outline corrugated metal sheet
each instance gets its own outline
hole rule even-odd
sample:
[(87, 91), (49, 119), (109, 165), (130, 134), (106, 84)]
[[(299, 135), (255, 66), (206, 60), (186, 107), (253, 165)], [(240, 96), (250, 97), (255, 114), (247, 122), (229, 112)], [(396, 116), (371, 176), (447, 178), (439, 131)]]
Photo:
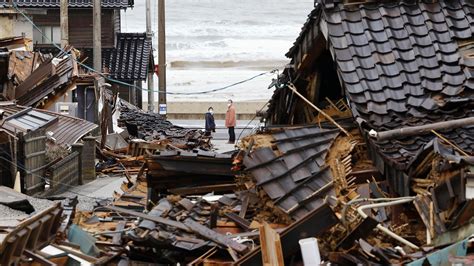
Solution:
[(318, 127), (304, 127), (306, 128), (289, 129), (285, 129), (278, 133), (273, 134), (278, 151), (281, 155), (278, 155), (269, 147), (258, 148), (244, 158), (244, 164), (248, 170), (257, 181), (257, 186), (262, 187), (274, 203), (296, 220), (302, 217), (309, 212), (318, 208), (324, 204), (324, 199), (329, 196), (334, 195), (333, 185), (333, 181), (330, 169), (325, 163), (325, 159), (329, 149), (333, 141), (339, 133), (339, 130), (329, 129), (322, 129)]
[(2, 128), (7, 130), (11, 132), (23, 132), (34, 131), (38, 129), (46, 126), (58, 119), (54, 116), (42, 113), (29, 108), (17, 113), (12, 115), (7, 118), (3, 121)]
[(66, 115), (58, 114), (53, 112), (42, 110), (38, 110), (44, 113), (52, 115), (56, 115), (58, 118), (58, 122), (50, 125), (45, 130), (53, 132), (53, 136), (56, 140), (56, 143), (62, 145), (70, 145), (75, 143), (90, 132), (98, 127), (96, 124), (87, 121), (79, 118), (73, 117)]
[[(59, 8), (60, 4), (60, 0), (14, 0), (19, 7), (28, 8)], [(133, 7), (134, 3), (134, 0), (102, 0), (100, 5), (104, 8), (124, 8)], [(92, 0), (69, 0), (69, 8), (92, 8)], [(3, 0), (3, 5), (7, 5), (7, 1)], [(2, 2), (0, 2), (0, 5), (2, 5)]]
[[(52, 132), (57, 144), (65, 146), (75, 143), (98, 126), (85, 120), (57, 113), (45, 110), (33, 109), (15, 104), (11, 102), (0, 102), (0, 110), (4, 110), (4, 119), (0, 121), (1, 128), (12, 133), (20, 131), (26, 132), (35, 130), (39, 128), (44, 127), (46, 131)], [(23, 125), (22, 130), (18, 127), (14, 128), (10, 125), (10, 121), (15, 121), (16, 124), (20, 123)], [(33, 121), (46, 121), (41, 125)], [(31, 126), (36, 125), (36, 128)]]
[(73, 56), (67, 56), (64, 58), (58, 57), (46, 62), (42, 64), (36, 69), (32, 73), (26, 80), (16, 87), (16, 98), (19, 104), (29, 106), (35, 106), (46, 97), (54, 94), (56, 96), (65, 90), (68, 85), (72, 83), (74, 78), (77, 77), (77, 66)]

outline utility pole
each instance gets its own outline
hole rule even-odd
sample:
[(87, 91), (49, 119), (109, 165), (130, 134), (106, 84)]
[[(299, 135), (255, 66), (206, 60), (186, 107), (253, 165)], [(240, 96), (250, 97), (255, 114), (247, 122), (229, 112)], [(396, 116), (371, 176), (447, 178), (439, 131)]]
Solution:
[(158, 13), (159, 11), (158, 20), (158, 50), (159, 58), (158, 62), (159, 66), (159, 113), (165, 115), (166, 115), (167, 106), (166, 95), (166, 55), (165, 24), (165, 0), (158, 0)]
[(101, 0), (93, 0), (93, 65), (94, 69), (100, 73), (102, 73), (102, 69), (101, 42)]
[(61, 0), (60, 5), (60, 18), (61, 38), (61, 47), (63, 48), (69, 44), (68, 27), (68, 0)]
[[(153, 113), (154, 109), (154, 91), (153, 93), (154, 82), (153, 77), (154, 79), (154, 69), (148, 71), (147, 83), (148, 87), (148, 111)], [(147, 38), (152, 39), (152, 35), (153, 35), (152, 31), (151, 14), (151, 0), (146, 0), (146, 26)], [(153, 48), (151, 52), (151, 56), (153, 59)]]

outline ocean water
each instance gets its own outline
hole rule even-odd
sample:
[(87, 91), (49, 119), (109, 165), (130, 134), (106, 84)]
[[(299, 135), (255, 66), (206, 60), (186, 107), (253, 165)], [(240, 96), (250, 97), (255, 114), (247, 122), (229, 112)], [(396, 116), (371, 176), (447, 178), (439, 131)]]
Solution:
[[(238, 1), (222, 0), (167, 0), (166, 5), (167, 88), (168, 92), (193, 92), (204, 91), (223, 87), (273, 69), (281, 69), (290, 61), (284, 55), (292, 45), (313, 6), (313, 0), (242, 0)], [(236, 101), (266, 101), (273, 92), (267, 88), (276, 74), (266, 74), (250, 81), (216, 93), (184, 96), (168, 95), (168, 101), (186, 101), (190, 100), (213, 101), (225, 101), (230, 98)], [(122, 13), (122, 32), (142, 32), (146, 31), (145, 8), (145, 0), (135, 0), (135, 7)], [(152, 21), (154, 32), (157, 28), (157, 1), (152, 1)], [(157, 64), (156, 49), (157, 40), (154, 36), (155, 61)], [(155, 76), (155, 88), (158, 83)]]

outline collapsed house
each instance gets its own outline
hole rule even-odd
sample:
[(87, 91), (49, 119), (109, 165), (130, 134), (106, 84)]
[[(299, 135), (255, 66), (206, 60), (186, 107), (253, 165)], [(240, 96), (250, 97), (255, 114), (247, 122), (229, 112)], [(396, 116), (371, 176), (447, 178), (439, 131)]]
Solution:
[[(473, 5), (468, 1), (441, 1), (429, 2), (391, 1), (380, 3), (353, 3), (342, 1), (320, 1), (311, 13), (294, 45), (286, 55), (291, 58), (291, 64), (278, 79), (267, 115), (270, 121), (275, 125), (289, 124), (328, 123), (335, 127), (350, 112), (358, 132), (344, 132), (345, 137), (358, 142), (354, 148), (365, 149), (369, 157), (353, 156), (338, 161), (351, 171), (338, 171), (336, 167), (331, 168), (334, 182), (343, 178), (336, 188), (336, 197), (349, 196), (353, 191), (347, 191), (347, 180), (361, 184), (369, 182), (369, 194), (359, 186), (354, 187), (357, 197), (368, 198), (367, 202), (385, 201), (379, 198), (398, 198), (406, 204), (379, 209), (375, 216), (361, 215), (364, 220), (358, 227), (343, 231), (346, 237), (340, 245), (328, 246), (336, 255), (327, 254), (329, 261), (337, 263), (404, 263), (416, 257), (392, 256), (392, 251), (367, 248), (367, 241), (371, 228), (385, 226), (394, 229), (409, 222), (412, 232), (404, 232), (409, 241), (398, 242), (416, 251), (422, 246), (442, 246), (471, 236), (468, 230), (454, 238), (455, 231), (469, 226), (472, 216), (469, 180), (472, 175), (474, 129), (472, 115), (473, 76), (472, 62)], [(283, 205), (279, 194), (275, 199), (283, 210), (292, 211), (306, 195), (302, 194), (291, 204)], [(288, 169), (293, 171), (293, 181), (297, 181), (303, 166), (294, 167), (283, 157)], [(261, 177), (258, 183), (268, 186), (273, 178)], [(277, 155), (267, 151), (267, 156), (260, 160), (267, 162)], [(339, 252), (352, 247), (352, 255), (344, 255)], [(427, 234), (417, 236), (416, 231), (424, 227)], [(355, 172), (351, 169), (370, 162), (364, 168)], [(305, 186), (311, 180), (308, 176), (300, 185)], [(318, 138), (308, 132), (308, 136), (318, 143)], [(280, 184), (286, 176), (277, 174)], [(262, 150), (258, 149), (253, 153), (258, 157)], [(321, 200), (326, 194), (318, 191)], [(377, 220), (370, 226), (369, 218)], [(338, 137), (333, 139), (339, 146)], [(279, 170), (273, 165), (272, 172)], [(350, 217), (341, 217), (342, 222)]]
[[(58, 232), (64, 236), (51, 241), (64, 253), (54, 255), (40, 251), (36, 246), (26, 253), (30, 258), (39, 253), (52, 260), (72, 254), (91, 264), (180, 263), (195, 265), (291, 265), (317, 262), (316, 250), (324, 262), (338, 265), (435, 264), (472, 263), (472, 215), (472, 179), (474, 175), (474, 149), (472, 36), (474, 31), (473, 4), (468, 1), (392, 1), (355, 3), (351, 1), (323, 0), (317, 2), (294, 45), (287, 54), (292, 61), (273, 84), (275, 90), (265, 117), (269, 123), (257, 133), (243, 138), (237, 151), (221, 154), (213, 151), (209, 141), (198, 131), (174, 126), (159, 115), (145, 112), (117, 98), (117, 94), (105, 89), (100, 77), (79, 74), (75, 83), (101, 88), (100, 107), (93, 111), (102, 133), (100, 140), (92, 138), (87, 149), (97, 150), (97, 171), (102, 174), (120, 174), (126, 178), (121, 187), (123, 193), (113, 192), (113, 201), (98, 200), (92, 210), (77, 210), (73, 207), (64, 207), (65, 219), (46, 235)], [(39, 119), (37, 114), (28, 109), (25, 119)], [(59, 215), (48, 210), (40, 214), (50, 218)], [(2, 123), (7, 127), (18, 122), (19, 118)], [(19, 260), (18, 252), (4, 261)], [(312, 249), (305, 249), (303, 243), (313, 243)], [(7, 254), (4, 245), (0, 245), (0, 254)], [(9, 237), (14, 237), (22, 230), (13, 230)], [(52, 122), (46, 119), (43, 126), (48, 127)], [(20, 226), (26, 227), (38, 216)]]

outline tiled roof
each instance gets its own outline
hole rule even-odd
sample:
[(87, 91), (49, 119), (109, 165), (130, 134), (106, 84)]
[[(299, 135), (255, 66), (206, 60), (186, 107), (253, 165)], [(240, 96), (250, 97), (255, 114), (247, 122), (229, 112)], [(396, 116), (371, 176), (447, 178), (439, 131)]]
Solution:
[(108, 58), (104, 57), (105, 62), (109, 69), (110, 74), (112, 78), (122, 80), (146, 80), (148, 67), (152, 58), (152, 42), (150, 38), (147, 38), (146, 33), (117, 33), (117, 42), (115, 51), (107, 55)]
[[(13, 0), (19, 7), (28, 8), (60, 8), (60, 0)], [(102, 0), (101, 3), (103, 8), (124, 8), (133, 7), (134, 3), (134, 0)], [(69, 0), (69, 7), (74, 8), (92, 8), (92, 0)], [(4, 5), (4, 6), (8, 5), (9, 0), (0, 0), (0, 6)]]
[[(337, 0), (323, 0), (322, 7), (321, 30), (328, 40), (329, 46), (335, 58), (337, 70), (344, 87), (355, 117), (362, 118), (370, 128), (380, 131), (474, 116), (474, 66), (473, 47), (461, 44), (472, 40), (474, 29), (474, 3), (468, 0), (452, 1), (387, 1), (380, 3), (344, 5)], [(409, 165), (434, 137), (431, 133), (420, 136), (379, 142), (370, 140), (384, 158), (401, 170), (406, 169)], [(439, 132), (468, 152), (474, 152), (474, 127), (465, 127)]]
[[(107, 67), (111, 78), (125, 81), (146, 80), (148, 68), (150, 64), (154, 63), (149, 61), (152, 59), (152, 43), (151, 39), (146, 37), (146, 33), (117, 33), (117, 39), (116, 48), (102, 48), (102, 63), (104, 67)], [(89, 48), (84, 49), (80, 49), (83, 55), (78, 59), (88, 66), (93, 66), (93, 51)], [(38, 48), (37, 50), (43, 53), (51, 53), (54, 55), (60, 51), (56, 48), (53, 47), (49, 48)], [(85, 61), (80, 60), (84, 57)]]
[(258, 186), (264, 190), (277, 206), (295, 220), (300, 219), (306, 214), (322, 206), (327, 198), (332, 203), (334, 193), (331, 170), (325, 161), (329, 148), (339, 133), (339, 129), (324, 129), (317, 126), (300, 128), (286, 129), (273, 134), (278, 151), (278, 155), (269, 147), (262, 147), (255, 150), (244, 158), (243, 162), (247, 169), (255, 178)]

